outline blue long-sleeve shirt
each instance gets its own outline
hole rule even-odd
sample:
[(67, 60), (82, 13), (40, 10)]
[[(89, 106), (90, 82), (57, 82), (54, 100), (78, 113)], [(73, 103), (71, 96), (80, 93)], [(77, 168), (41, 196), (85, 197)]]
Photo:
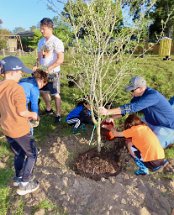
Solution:
[(122, 105), (120, 108), (121, 108), (121, 113), (123, 114), (139, 112), (139, 111), (143, 112), (146, 122), (155, 126), (162, 126), (174, 129), (174, 111), (172, 107), (165, 97), (157, 91), (153, 89), (149, 88), (147, 88), (142, 96), (138, 97), (134, 97), (129, 104)]
[(79, 105), (77, 106), (71, 111), (70, 112), (67, 116), (66, 119), (66, 121), (73, 118), (79, 118), (81, 114), (83, 114), (87, 116), (91, 116), (91, 111), (84, 107), (84, 105)]
[(28, 108), (28, 105), (30, 101), (31, 103), (31, 110), (32, 112), (36, 112), (38, 115), (39, 110), (38, 103), (38, 101), (40, 94), (39, 88), (37, 82), (34, 77), (27, 77), (29, 78), (24, 78), (20, 80), (19, 85), (21, 85), (23, 88), (25, 93), (27, 104), (26, 104)]

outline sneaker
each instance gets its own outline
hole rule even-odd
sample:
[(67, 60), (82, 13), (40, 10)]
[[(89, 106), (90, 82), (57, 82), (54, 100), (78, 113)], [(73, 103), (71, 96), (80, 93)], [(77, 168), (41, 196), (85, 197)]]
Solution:
[(47, 110), (47, 108), (44, 113), (47, 115), (53, 115), (54, 113), (52, 109), (51, 110)]
[(60, 116), (56, 116), (55, 119), (55, 123), (60, 123), (61, 121), (61, 117)]
[(79, 128), (73, 128), (72, 131), (73, 134), (80, 134)]
[(38, 148), (37, 146), (37, 154), (39, 155), (41, 152), (41, 148)]
[(13, 177), (13, 185), (14, 187), (18, 187), (22, 180), (22, 177), (18, 177), (17, 176)]
[(22, 185), (22, 183), (20, 183), (19, 188), (17, 190), (17, 194), (20, 195), (25, 195), (29, 193), (31, 193), (35, 191), (39, 188), (39, 183), (36, 181), (31, 181), (29, 182), (28, 182), (26, 186)]
[(83, 131), (81, 132), (85, 132), (86, 131), (86, 127), (85, 124), (81, 124), (80, 129), (81, 130)]
[(148, 169), (146, 170), (139, 169), (135, 171), (134, 174), (137, 175), (148, 175), (149, 173)]
[(165, 159), (163, 165), (161, 165), (157, 167), (153, 168), (153, 170), (151, 171), (156, 172), (161, 172), (163, 169), (164, 168), (169, 164), (168, 160)]

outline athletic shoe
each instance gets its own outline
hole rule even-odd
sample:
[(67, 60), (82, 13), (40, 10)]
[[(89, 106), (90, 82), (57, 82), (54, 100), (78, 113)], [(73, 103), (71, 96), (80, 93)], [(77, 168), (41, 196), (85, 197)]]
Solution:
[(163, 168), (164, 168), (169, 164), (168, 160), (165, 159), (163, 165), (161, 165), (157, 167), (153, 168), (153, 170), (151, 171), (155, 172), (159, 171), (159, 172), (163, 170)]
[(85, 132), (86, 131), (86, 127), (85, 124), (81, 124), (79, 128), (82, 132)]
[(55, 119), (55, 123), (60, 123), (61, 121), (61, 117), (60, 116), (56, 116)]
[(148, 169), (146, 170), (139, 169), (134, 172), (136, 176), (137, 175), (148, 175), (149, 173)]
[(44, 114), (49, 115), (53, 115), (54, 113), (55, 112), (51, 109), (52, 110), (48, 110), (46, 109), (44, 113)]
[(14, 187), (18, 187), (22, 180), (22, 177), (18, 177), (17, 176), (13, 177), (13, 185)]
[(25, 187), (21, 182), (18, 189), (17, 190), (17, 194), (20, 195), (25, 195), (29, 193), (31, 193), (35, 191), (39, 188), (39, 183), (36, 181), (30, 181), (30, 183), (29, 181)]
[(37, 154), (39, 155), (41, 152), (41, 148), (38, 148), (37, 146)]
[(73, 128), (72, 131), (73, 134), (80, 134), (80, 132), (79, 128)]

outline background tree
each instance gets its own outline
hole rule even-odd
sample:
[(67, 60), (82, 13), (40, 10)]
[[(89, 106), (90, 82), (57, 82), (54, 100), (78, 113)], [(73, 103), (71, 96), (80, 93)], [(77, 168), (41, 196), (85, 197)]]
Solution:
[(5, 29), (0, 29), (0, 50), (7, 48), (7, 37), (5, 37), (11, 34), (11, 32), (9, 30)]
[[(99, 107), (104, 105), (113, 99), (119, 101), (119, 98), (117, 97), (119, 88), (123, 85), (130, 75), (136, 68), (135, 59), (132, 55), (137, 47), (142, 35), (149, 25), (148, 21), (145, 17), (146, 13), (152, 8), (154, 1), (148, 6), (144, 8), (144, 10), (136, 20), (132, 24), (131, 28), (127, 28), (119, 25), (122, 21), (122, 14), (123, 2), (118, 0), (113, 4), (113, 0), (94, 0), (87, 4), (83, 1), (77, 0), (78, 1), (69, 0), (66, 6), (66, 12), (69, 16), (67, 20), (68, 23), (71, 27), (75, 37), (75, 52), (73, 56), (72, 67), (77, 75), (83, 72), (83, 77), (84, 87), (79, 85), (79, 88), (84, 96), (87, 97), (91, 107), (93, 121), (97, 129), (97, 137), (98, 151), (101, 151), (101, 141), (100, 130), (101, 118), (100, 114), (96, 120), (95, 113), (98, 113)], [(137, 4), (141, 7), (143, 0), (136, 0)], [(82, 28), (84, 32), (83, 37), (79, 37), (79, 33)], [(132, 41), (132, 37), (136, 35), (136, 41)], [(51, 2), (53, 2), (55, 7), (56, 0)]]
[(56, 36), (63, 41), (65, 48), (68, 49), (68, 47), (72, 44), (73, 38), (73, 33), (72, 33), (70, 25), (65, 22), (61, 19), (60, 18), (59, 16), (54, 16), (52, 20), (53, 20), (54, 26), (54, 30), (53, 32), (55, 36)]
[(152, 18), (152, 22), (154, 22), (150, 25), (149, 34), (150, 32), (150, 37), (152, 41), (156, 40), (156, 39), (160, 34), (160, 33), (164, 28), (164, 32), (163, 36), (168, 36), (166, 37), (174, 38), (174, 1), (172, 0), (158, 0), (154, 6), (153, 10), (151, 11), (150, 16)]
[(34, 50), (35, 48), (36, 50), (37, 46), (39, 40), (42, 36), (42, 35), (39, 29), (35, 29), (34, 32), (34, 36), (32, 38), (28, 39), (28, 47)]
[(14, 34), (17, 34), (21, 32), (24, 32), (26, 30), (22, 27), (15, 27), (15, 29), (13, 31)]
[(34, 26), (34, 25), (30, 27), (30, 31), (34, 32), (37, 28), (37, 26)]

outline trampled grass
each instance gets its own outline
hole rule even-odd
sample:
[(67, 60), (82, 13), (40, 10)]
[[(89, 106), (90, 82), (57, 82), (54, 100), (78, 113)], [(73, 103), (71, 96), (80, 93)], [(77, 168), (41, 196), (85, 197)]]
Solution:
[[(147, 80), (149, 86), (158, 90), (168, 98), (168, 99), (172, 96), (174, 96), (174, 61), (163, 61), (161, 57), (148, 55), (143, 58), (137, 58), (135, 61), (135, 68), (131, 75), (143, 75)], [(8, 208), (12, 206), (9, 198), (11, 191), (9, 184), (14, 173), (13, 168), (12, 160), (13, 156), (9, 149), (8, 145), (4, 139), (0, 139), (0, 160), (1, 162), (4, 158), (8, 158), (5, 163), (5, 166), (0, 167), (0, 215), (4, 215), (7, 214)], [(65, 117), (70, 110), (75, 106), (77, 98), (81, 97), (81, 92), (76, 88), (69, 88), (67, 79), (66, 75), (73, 71), (69, 63), (71, 59), (70, 57), (66, 57), (65, 62), (66, 62), (62, 67), (62, 81), (61, 86), (62, 108), (63, 123), (61, 135), (64, 136), (69, 135), (69, 130), (66, 125), (65, 121)], [(35, 137), (38, 142), (40, 146), (43, 139), (48, 135), (55, 131), (56, 127), (53, 117), (43, 116), (41, 119), (39, 127), (35, 129)], [(123, 104), (130, 100), (130, 96), (123, 91), (124, 87), (123, 85), (119, 90), (117, 96), (115, 97), (117, 105)], [(58, 207), (53, 204), (47, 200), (43, 202), (39, 203), (39, 205), (34, 207), (33, 212), (41, 208), (47, 209), (51, 209), (57, 213), (55, 214), (60, 214)], [(31, 56), (25, 56), (27, 57), (22, 57), (22, 59), (26, 65), (32, 68), (35, 62), (35, 57)], [(166, 150), (166, 158), (174, 158), (174, 147)], [(20, 198), (20, 204), (18, 210), (16, 214), (21, 215), (23, 214), (23, 202)], [(43, 103), (41, 103), (41, 108), (43, 111), (45, 107)], [(54, 110), (54, 101), (52, 104)]]

